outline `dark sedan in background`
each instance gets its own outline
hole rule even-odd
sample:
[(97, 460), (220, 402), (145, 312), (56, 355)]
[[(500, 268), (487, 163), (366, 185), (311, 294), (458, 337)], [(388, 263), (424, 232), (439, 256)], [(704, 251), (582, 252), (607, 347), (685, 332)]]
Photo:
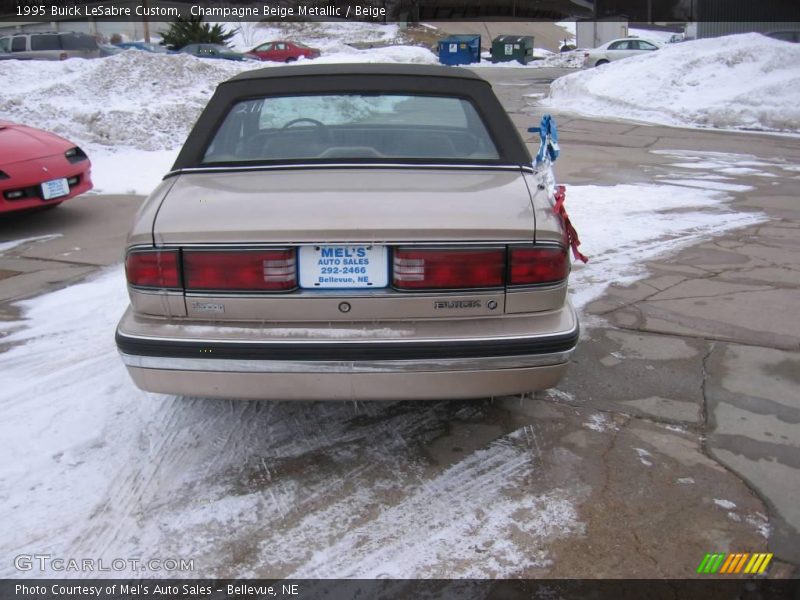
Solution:
[(177, 51), (182, 54), (189, 54), (199, 58), (221, 59), (235, 61), (254, 61), (258, 59), (243, 53), (236, 52), (224, 45), (220, 44), (190, 44)]

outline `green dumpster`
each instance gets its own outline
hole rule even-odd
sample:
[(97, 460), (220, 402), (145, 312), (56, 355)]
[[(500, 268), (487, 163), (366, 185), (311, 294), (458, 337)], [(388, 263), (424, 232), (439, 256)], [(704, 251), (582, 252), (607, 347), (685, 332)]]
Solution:
[(523, 36), (501, 35), (494, 38), (491, 49), (491, 58), (492, 62), (503, 62), (515, 60), (524, 65), (533, 60), (534, 36)]

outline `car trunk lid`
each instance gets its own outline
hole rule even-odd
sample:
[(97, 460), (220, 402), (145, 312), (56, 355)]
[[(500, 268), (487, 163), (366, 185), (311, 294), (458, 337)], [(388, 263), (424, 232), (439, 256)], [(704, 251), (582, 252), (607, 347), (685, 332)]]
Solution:
[[(157, 212), (153, 228), (154, 244), (169, 253), (181, 252), (185, 308), (179, 311), (194, 320), (255, 321), (387, 321), (414, 318), (464, 318), (499, 315), (505, 311), (504, 271), (478, 270), (467, 274), (484, 289), (456, 289), (418, 290), (413, 276), (419, 249), (442, 248), (471, 253), (467, 260), (505, 261), (506, 244), (535, 242), (536, 226), (528, 185), (520, 169), (410, 168), (351, 168), (285, 169), (179, 174)], [(394, 272), (395, 285), (403, 268), (404, 286), (392, 285), (392, 275), (376, 282), (374, 289), (338, 288), (322, 289), (303, 284), (305, 255), (338, 245), (388, 247), (382, 263)], [(258, 279), (259, 293), (225, 293), (212, 284), (241, 276)], [(163, 301), (154, 302), (153, 295), (133, 292), (132, 299), (139, 312), (159, 315), (165, 310)], [(286, 278), (298, 283), (296, 289), (280, 291)], [(241, 257), (234, 277), (232, 262)], [(538, 310), (551, 309), (551, 299)], [(288, 248), (290, 259), (280, 253)], [(325, 273), (320, 267), (314, 277)]]
[(209, 244), (365, 242), (476, 241), (534, 241), (535, 221), (529, 192), (520, 169), (497, 169), (321, 168), (238, 172), (181, 174), (160, 208), (153, 227), (155, 244)]

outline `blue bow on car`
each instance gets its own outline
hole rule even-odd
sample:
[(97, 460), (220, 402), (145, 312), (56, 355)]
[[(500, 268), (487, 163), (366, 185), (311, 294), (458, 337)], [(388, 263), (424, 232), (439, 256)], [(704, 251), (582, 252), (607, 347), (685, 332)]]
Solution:
[(555, 162), (559, 155), (558, 134), (555, 119), (549, 114), (545, 114), (542, 119), (539, 127), (534, 127), (528, 128), (528, 132), (538, 132), (540, 136), (540, 146), (535, 159), (536, 164), (542, 163), (547, 155), (549, 158), (550, 162)]

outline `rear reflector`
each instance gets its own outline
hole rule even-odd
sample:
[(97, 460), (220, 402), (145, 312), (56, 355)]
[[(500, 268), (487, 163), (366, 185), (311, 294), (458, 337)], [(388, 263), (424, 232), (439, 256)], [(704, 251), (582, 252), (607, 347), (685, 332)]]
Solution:
[(126, 256), (126, 276), (129, 284), (140, 287), (165, 288), (173, 289), (180, 288), (180, 280), (178, 262), (178, 250), (161, 251), (155, 250), (151, 251), (133, 252)]
[(526, 285), (558, 282), (565, 279), (569, 272), (569, 262), (566, 249), (559, 247), (510, 247), (510, 285)]
[(505, 277), (505, 248), (494, 248), (490, 249), (398, 249), (394, 250), (393, 271), (393, 283), (396, 288), (403, 289), (461, 289), (499, 287), (504, 285)]
[(191, 251), (184, 251), (183, 260), (186, 290), (229, 291), (284, 291), (296, 288), (296, 262), (294, 249), (271, 250)]

